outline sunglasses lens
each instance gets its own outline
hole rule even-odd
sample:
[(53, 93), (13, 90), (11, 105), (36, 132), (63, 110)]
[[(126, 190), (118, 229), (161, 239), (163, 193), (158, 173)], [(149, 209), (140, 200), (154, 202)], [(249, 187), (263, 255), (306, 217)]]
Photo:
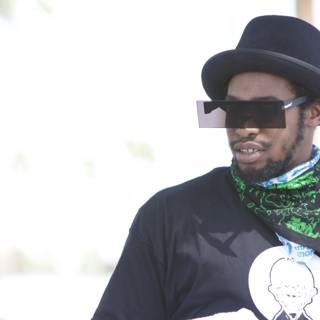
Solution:
[(197, 110), (199, 126), (201, 128), (225, 128), (226, 126), (226, 112), (222, 109), (213, 105), (209, 102), (199, 101), (197, 101)]
[(199, 125), (200, 128), (285, 128), (286, 125), (285, 120), (285, 110), (283, 110), (281, 101), (212, 101), (208, 102), (197, 102)]

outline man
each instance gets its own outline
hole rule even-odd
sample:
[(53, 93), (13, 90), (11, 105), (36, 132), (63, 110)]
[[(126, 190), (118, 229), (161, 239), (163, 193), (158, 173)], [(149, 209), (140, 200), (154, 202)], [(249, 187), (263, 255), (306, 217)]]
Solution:
[(292, 318), (299, 320), (305, 320), (310, 319), (305, 310), (305, 307), (311, 303), (313, 298), (318, 292), (318, 290), (315, 286), (314, 281), (314, 277), (310, 269), (304, 264), (299, 264), (283, 258), (275, 262), (270, 271), (270, 283), (269, 290), (281, 307), (281, 308), (274, 317), (275, 320), (284, 320)]
[[(320, 286), (320, 214), (320, 150), (312, 144), (315, 129), (320, 123), (320, 32), (310, 24), (296, 18), (280, 16), (264, 16), (253, 19), (247, 26), (236, 49), (219, 53), (207, 61), (202, 72), (202, 80), (205, 91), (213, 101), (198, 104), (199, 117), (207, 116), (207, 126), (216, 126), (217, 121), (226, 127), (233, 158), (231, 167), (217, 168), (203, 176), (157, 193), (140, 209), (133, 223), (121, 257), (94, 316), (93, 320), (184, 320), (200, 318), (207, 319), (273, 319), (279, 310), (279, 304), (270, 293), (270, 270), (278, 259), (289, 260), (298, 265), (306, 265), (314, 276), (314, 288)], [(320, 297), (314, 292), (302, 310), (312, 319), (320, 319)], [(217, 110), (224, 115), (225, 119), (214, 119)], [(289, 314), (287, 319), (298, 319), (296, 314)]]

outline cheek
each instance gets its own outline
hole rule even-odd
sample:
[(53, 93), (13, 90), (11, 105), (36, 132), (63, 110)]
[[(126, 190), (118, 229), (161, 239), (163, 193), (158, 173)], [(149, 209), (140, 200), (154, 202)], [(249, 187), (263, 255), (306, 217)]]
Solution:
[(271, 148), (272, 152), (281, 157), (281, 156), (285, 150), (286, 151), (291, 148), (290, 147), (295, 139), (294, 135), (291, 133), (290, 135), (288, 129), (268, 129), (271, 130), (265, 134), (268, 138), (268, 139), (271, 144)]
[(231, 140), (232, 142), (235, 138), (234, 130), (230, 129), (226, 129), (227, 139), (228, 137), (228, 140), (229, 144)]

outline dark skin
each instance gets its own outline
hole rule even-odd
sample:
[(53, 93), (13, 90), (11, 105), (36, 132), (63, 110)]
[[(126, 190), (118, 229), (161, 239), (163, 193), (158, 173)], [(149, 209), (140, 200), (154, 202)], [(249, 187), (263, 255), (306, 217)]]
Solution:
[[(312, 152), (312, 145), (315, 129), (320, 123), (320, 102), (316, 101), (305, 110), (302, 118), (300, 107), (293, 107), (286, 110), (286, 128), (245, 128), (227, 129), (227, 133), (231, 150), (233, 154), (234, 161), (243, 177), (253, 177), (247, 181), (251, 183), (269, 179), (280, 175), (288, 171), (298, 165), (309, 160)], [(234, 76), (229, 82), (227, 94), (228, 99), (246, 100), (265, 99), (289, 100), (296, 97), (293, 87), (287, 79), (273, 74), (258, 72), (246, 72)]]

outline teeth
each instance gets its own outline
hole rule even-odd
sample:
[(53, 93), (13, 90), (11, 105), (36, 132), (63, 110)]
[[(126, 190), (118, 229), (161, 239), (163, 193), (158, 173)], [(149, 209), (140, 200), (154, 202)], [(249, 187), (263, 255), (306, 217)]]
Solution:
[(248, 153), (252, 153), (258, 151), (257, 149), (249, 148), (247, 149), (240, 149), (240, 152)]

